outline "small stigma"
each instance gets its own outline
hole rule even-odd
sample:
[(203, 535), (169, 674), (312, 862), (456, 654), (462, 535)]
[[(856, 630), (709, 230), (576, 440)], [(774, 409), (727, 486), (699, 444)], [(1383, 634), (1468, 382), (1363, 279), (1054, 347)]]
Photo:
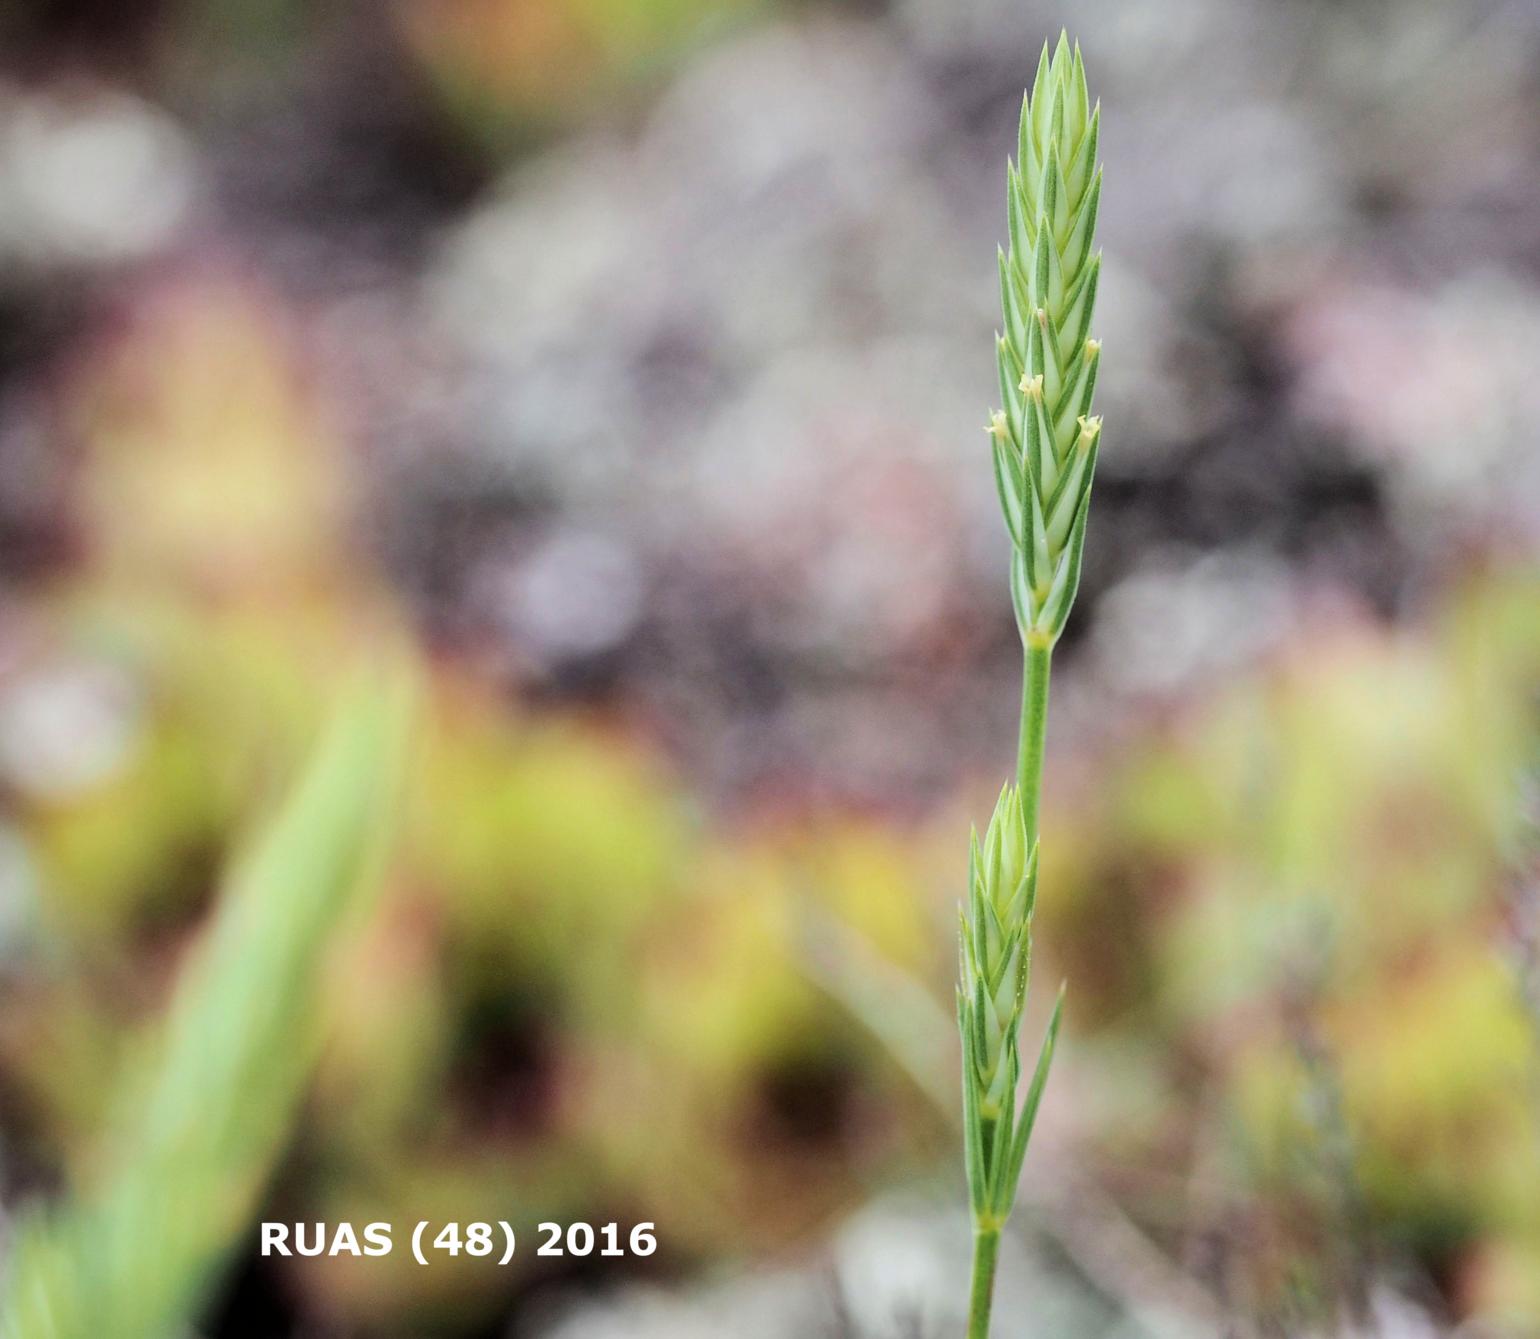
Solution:
[(1102, 420), (1100, 416), (1080, 416), (1077, 421), (1080, 427), (1080, 435), (1076, 444), (1082, 449), (1088, 449), (1098, 438), (1101, 430)]
[(1043, 377), (1041, 373), (1030, 377), (1024, 374), (1018, 387), (1030, 401), (1040, 401), (1043, 394)]
[(984, 430), (997, 440), (1003, 441), (1007, 438), (1008, 432), (1006, 415), (1000, 411), (995, 411), (991, 416), (990, 422)]

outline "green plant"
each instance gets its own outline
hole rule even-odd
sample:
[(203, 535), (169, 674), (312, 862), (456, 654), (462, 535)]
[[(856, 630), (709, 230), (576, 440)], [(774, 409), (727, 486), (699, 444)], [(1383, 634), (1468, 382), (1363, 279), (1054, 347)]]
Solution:
[(102, 1161), (102, 1178), (78, 1185), (61, 1207), (26, 1218), (18, 1233), (0, 1300), (2, 1339), (164, 1339), (185, 1332), (248, 1220), (293, 1119), (318, 1043), (314, 1022), (323, 967), (341, 929), (378, 884), (378, 866), (398, 785), (407, 706), (407, 687), (399, 682), (358, 690), (344, 702), (287, 802), (233, 871), (205, 942), (181, 979), (152, 1064), (129, 1077)]
[(1089, 415), (1098, 369), (1099, 344), (1089, 336), (1101, 260), (1092, 245), (1102, 178), (1096, 159), (1100, 109), (1090, 107), (1081, 53), (1062, 33), (1051, 59), (1045, 44), (1031, 93), (1023, 101), (1016, 162), (1007, 165), (1009, 249), (998, 254), (1004, 332), (996, 337), (1002, 407), (988, 424), (997, 487), (1012, 545), (1010, 587), (1025, 655), (1016, 783), (1005, 785), (982, 843), (972, 835), (967, 901), (962, 916), (958, 1010), (962, 1040), (965, 1155), (975, 1237), (968, 1333), (971, 1339), (987, 1336), (1001, 1230), (1009, 1215), (1054, 1050), (1062, 1011), (1061, 989), (1019, 1115), (1016, 1106), (1021, 1070), (1018, 1041), (1028, 984), (1038, 862), (1038, 821), (1051, 658), (1076, 594), (1101, 421)]

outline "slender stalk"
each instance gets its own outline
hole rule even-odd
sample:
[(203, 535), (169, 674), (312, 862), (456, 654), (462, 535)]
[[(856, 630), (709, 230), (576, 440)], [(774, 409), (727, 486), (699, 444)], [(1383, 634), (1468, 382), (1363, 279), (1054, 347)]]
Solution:
[(1000, 1243), (1000, 1230), (996, 1228), (981, 1228), (975, 1231), (967, 1339), (988, 1339), (992, 1304), (993, 1288)]
[(1039, 834), (1040, 797), (1045, 745), (1049, 684), (1052, 653), (1051, 644), (1029, 644), (1025, 653), (1017, 768), (1017, 784), (1021, 796), (1023, 823), (1029, 843), (1034, 842)]

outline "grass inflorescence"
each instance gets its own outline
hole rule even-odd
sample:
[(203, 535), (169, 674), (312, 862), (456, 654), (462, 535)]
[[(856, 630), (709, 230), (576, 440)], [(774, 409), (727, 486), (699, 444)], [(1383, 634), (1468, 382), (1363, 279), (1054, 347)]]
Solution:
[(962, 1039), (965, 1153), (975, 1245), (968, 1339), (987, 1336), (1001, 1230), (1011, 1212), (1027, 1147), (1055, 1049), (1062, 1009), (1062, 989), (1018, 1111), (1022, 1071), (1019, 1038), (1029, 979), (1038, 861), (1038, 821), (1051, 659), (1077, 593), (1092, 482), (1100, 443), (1101, 420), (1091, 414), (1101, 348), (1090, 332), (1100, 273), (1100, 255), (1093, 246), (1101, 183), (1097, 152), (1101, 108), (1090, 104), (1081, 52), (1062, 34), (1051, 56), (1045, 44), (1031, 91), (1022, 104), (1016, 159), (1007, 166), (1009, 246), (998, 253), (1003, 327), (996, 340), (1001, 401), (988, 426), (996, 484), (1011, 544), (1010, 589), (1025, 654), (1017, 776), (1004, 787), (984, 837), (972, 836), (967, 896), (962, 915), (958, 1012)]

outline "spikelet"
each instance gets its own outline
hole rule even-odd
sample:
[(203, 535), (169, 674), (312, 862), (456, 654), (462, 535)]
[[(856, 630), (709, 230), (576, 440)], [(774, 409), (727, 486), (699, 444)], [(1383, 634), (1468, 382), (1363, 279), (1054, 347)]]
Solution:
[(1018, 791), (1008, 784), (1002, 791), (982, 844), (974, 831), (970, 849), (968, 897), (962, 915), (958, 1009), (964, 1056), (963, 1081), (966, 1162), (974, 1222), (987, 1229), (1003, 1224), (1012, 1207), (1023, 1160), (1057, 1036), (1061, 1006), (1056, 1005), (1025, 1104), (1018, 1118), (1015, 1103), (1020, 1071), (1018, 1038), (1030, 972), (1031, 928), (1037, 881), (1037, 847), (1028, 835)]
[(1023, 101), (1016, 161), (1007, 164), (1009, 249), (998, 254), (1003, 330), (996, 339), (1002, 409), (993, 414), (989, 426), (997, 488), (1013, 546), (1011, 589), (1018, 623), (1025, 643), (1052, 646), (1062, 631), (1077, 590), (1088, 507), (1102, 422), (1090, 413), (1101, 348), (1090, 333), (1101, 261), (1093, 242), (1101, 185), (1097, 153), (1100, 105), (1090, 106), (1081, 52), (1062, 33), (1051, 59), (1045, 44), (1031, 92)]

